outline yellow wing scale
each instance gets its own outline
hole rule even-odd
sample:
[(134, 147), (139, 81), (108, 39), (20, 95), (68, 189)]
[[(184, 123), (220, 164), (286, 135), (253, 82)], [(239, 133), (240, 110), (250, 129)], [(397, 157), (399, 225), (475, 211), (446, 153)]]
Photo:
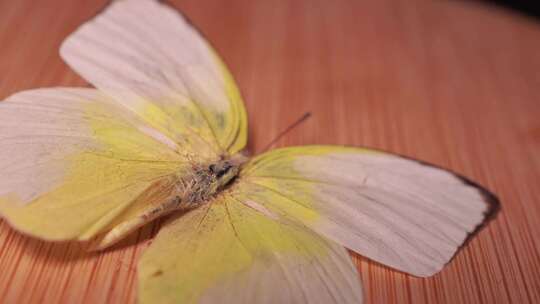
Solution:
[[(248, 135), (248, 124), (247, 115), (240, 92), (232, 75), (225, 64), (217, 53), (213, 52), (215, 61), (217, 62), (218, 68), (223, 78), (226, 93), (231, 103), (231, 107), (225, 116), (228, 118), (222, 121), (229, 121), (231, 126), (228, 130), (227, 134), (223, 134), (222, 141), (225, 145), (229, 154), (232, 155), (237, 153), (244, 149), (247, 143)], [(220, 120), (218, 117), (216, 125), (220, 125), (221, 118)]]

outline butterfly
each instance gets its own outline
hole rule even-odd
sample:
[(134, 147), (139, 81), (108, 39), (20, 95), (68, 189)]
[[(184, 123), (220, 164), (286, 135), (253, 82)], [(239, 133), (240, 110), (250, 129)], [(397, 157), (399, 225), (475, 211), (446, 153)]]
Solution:
[(279, 148), (251, 158), (243, 153), (247, 140), (247, 116), (240, 93), (227, 67), (205, 39), (174, 9), (153, 0), (118, 0), (66, 39), (60, 50), (62, 58), (96, 88), (48, 88), (20, 92), (0, 103), (0, 213), (17, 231), (46, 240), (75, 240), (89, 243), (92, 250), (101, 250), (111, 246), (138, 228), (162, 216), (170, 215), (138, 263), (139, 302), (144, 303), (361, 303), (362, 291), (358, 274), (345, 248), (400, 271), (422, 277), (430, 276), (441, 270), (471, 233), (475, 231), (496, 208), (498, 200), (486, 190), (451, 172), (408, 158), (369, 149), (339, 146), (306, 146)]

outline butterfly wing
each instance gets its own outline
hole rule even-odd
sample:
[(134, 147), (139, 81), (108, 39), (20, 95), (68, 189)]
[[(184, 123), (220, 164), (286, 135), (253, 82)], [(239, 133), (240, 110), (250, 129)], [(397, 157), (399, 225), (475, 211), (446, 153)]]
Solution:
[(344, 248), (314, 233), (302, 224), (288, 218), (286, 214), (274, 213), (255, 203), (243, 192), (231, 191), (221, 195), (217, 199), (202, 207), (170, 220), (160, 231), (140, 260), (138, 265), (139, 281), (139, 299), (141, 303), (361, 303), (361, 292), (358, 276), (349, 256)]
[(0, 166), (2, 174), (0, 181), (0, 213), (15, 227), (24, 232), (46, 239), (75, 239), (86, 240), (100, 231), (114, 218), (125, 211), (138, 196), (148, 188), (162, 183), (168, 177), (186, 171), (186, 159), (173, 149), (168, 142), (143, 133), (151, 130), (142, 120), (121, 108), (116, 102), (94, 89), (59, 89), (41, 89), (19, 93), (0, 103)]
[(197, 156), (210, 145), (216, 154), (234, 153), (244, 148), (247, 138), (247, 119), (242, 100), (232, 77), (222, 61), (208, 43), (179, 13), (165, 5), (153, 0), (125, 0), (114, 2), (102, 13), (82, 26), (63, 43), (60, 52), (65, 61), (85, 79), (148, 122), (151, 126), (175, 142), (182, 143), (184, 152)]
[(378, 262), (417, 276), (428, 276), (437, 272), (448, 262), (470, 233), (478, 227), (492, 209), (491, 204), (497, 200), (469, 182), (447, 171), (412, 160), (385, 153), (364, 149), (324, 146), (306, 146), (278, 149), (262, 155), (249, 162), (241, 173), (240, 184), (248, 185), (243, 191), (258, 198), (254, 201), (290, 215), (315, 231), (340, 244)]

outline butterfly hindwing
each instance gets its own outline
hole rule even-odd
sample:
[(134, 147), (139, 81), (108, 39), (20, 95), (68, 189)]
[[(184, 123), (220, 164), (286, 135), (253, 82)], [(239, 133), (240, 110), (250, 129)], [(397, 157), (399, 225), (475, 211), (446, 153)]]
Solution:
[(300, 223), (287, 219), (286, 215), (266, 209), (245, 192), (231, 189), (206, 205), (166, 222), (138, 263), (140, 303), (361, 303), (361, 292), (358, 276), (349, 256), (344, 248), (318, 235)]
[(365, 149), (325, 146), (303, 146), (274, 150), (257, 157), (246, 165), (239, 182), (249, 186), (243, 188), (260, 198), (261, 202), (287, 213), (315, 231), (362, 255), (389, 266), (419, 276), (428, 276), (437, 272), (446, 264), (466, 238), (480, 224), (491, 210), (490, 202), (496, 203), (481, 190), (448, 171), (390, 154)]

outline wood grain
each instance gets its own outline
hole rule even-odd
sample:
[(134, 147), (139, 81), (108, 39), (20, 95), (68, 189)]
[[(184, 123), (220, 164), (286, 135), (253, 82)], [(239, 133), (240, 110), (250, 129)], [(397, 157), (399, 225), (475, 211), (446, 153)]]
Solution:
[[(321, 144), (342, 144), (373, 147), (417, 158), (450, 168), (486, 186), (498, 195), (503, 209), (494, 220), (463, 248), (441, 273), (426, 279), (415, 278), (386, 268), (357, 256), (352, 256), (359, 267), (367, 303), (540, 303), (540, 25), (537, 21), (482, 4), (459, 1), (329, 1), (317, 0), (295, 1), (204, 1), (189, 0), (170, 3), (186, 14), (217, 48), (231, 68), (244, 95), (250, 120), (250, 149), (258, 150), (307, 110), (314, 116), (281, 140), (278, 145)], [(47, 243), (21, 235), (2, 222), (0, 226), (0, 303), (134, 303), (136, 298), (135, 262), (158, 225), (146, 227), (115, 248), (99, 254), (86, 254), (77, 243)], [(61, 41), (80, 24), (102, 9), (107, 1), (21, 1), (0, 1), (0, 100), (17, 91), (38, 87), (87, 85), (59, 59), (58, 50)]]

